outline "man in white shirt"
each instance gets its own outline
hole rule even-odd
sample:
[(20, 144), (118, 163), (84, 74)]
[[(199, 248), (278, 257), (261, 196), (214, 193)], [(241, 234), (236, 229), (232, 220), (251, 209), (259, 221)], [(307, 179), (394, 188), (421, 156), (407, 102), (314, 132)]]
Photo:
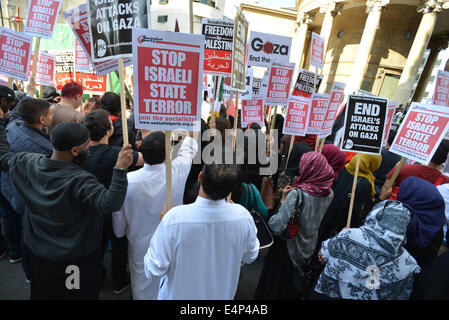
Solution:
[(201, 183), (199, 195), (196, 201), (192, 204), (172, 208), (166, 213), (150, 241), (150, 245), (144, 259), (145, 273), (149, 279), (157, 279), (162, 278), (158, 299), (203, 300), (208, 299), (229, 300), (234, 298), (237, 288), (242, 260), (246, 264), (252, 263), (257, 257), (259, 249), (259, 242), (256, 236), (257, 232), (253, 219), (248, 211), (242, 205), (225, 202), (225, 199), (237, 182), (241, 165), (214, 164), (205, 165), (198, 179)]
[[(148, 244), (160, 221), (160, 213), (166, 201), (166, 179), (165, 156), (165, 137), (163, 132), (157, 131), (149, 134), (144, 140), (139, 150), (143, 155), (145, 163), (142, 169), (128, 173), (128, 187), (126, 197), (122, 209), (113, 213), (113, 224), (114, 232), (117, 237), (128, 236), (128, 258), (131, 280), (133, 299), (139, 300), (146, 299), (157, 299), (158, 293), (159, 281), (149, 281), (145, 276), (143, 262), (144, 256), (148, 248)], [(196, 140), (186, 135), (176, 157), (172, 162), (172, 204), (177, 205), (182, 205), (183, 194), (186, 181), (190, 171), (192, 161), (198, 149)]]

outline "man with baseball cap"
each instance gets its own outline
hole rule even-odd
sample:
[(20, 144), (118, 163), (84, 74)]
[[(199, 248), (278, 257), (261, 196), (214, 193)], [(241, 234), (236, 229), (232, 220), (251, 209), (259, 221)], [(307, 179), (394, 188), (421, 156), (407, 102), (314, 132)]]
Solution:
[(4, 111), (0, 111), (0, 168), (8, 172), (18, 192), (26, 205), (24, 242), (31, 251), (31, 299), (98, 299), (101, 279), (101, 257), (102, 213), (120, 210), (126, 195), (127, 187), (126, 170), (133, 160), (131, 145), (123, 146), (116, 163), (110, 187), (106, 189), (93, 175), (83, 170), (76, 164), (76, 160), (82, 158), (87, 152), (90, 139), (89, 130), (77, 123), (62, 123), (56, 126), (50, 135), (54, 149), (51, 158), (41, 154), (25, 153), (11, 153), (5, 136)]
[(14, 91), (6, 86), (0, 85), (0, 107), (4, 114), (7, 114), (12, 107), (14, 106), (15, 102), (15, 96)]

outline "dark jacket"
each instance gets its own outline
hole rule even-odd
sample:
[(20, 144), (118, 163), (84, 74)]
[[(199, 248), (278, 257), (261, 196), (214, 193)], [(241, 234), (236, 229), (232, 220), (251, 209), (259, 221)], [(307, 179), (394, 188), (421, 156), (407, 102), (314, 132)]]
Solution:
[[(19, 119), (9, 122), (7, 128), (7, 138), (12, 152), (27, 152), (43, 154), (50, 156), (52, 155), (53, 147), (48, 135), (43, 131), (32, 127)], [(22, 199), (13, 185), (8, 173), (3, 171), (1, 174), (1, 191), (17, 213), (21, 214), (25, 214), (25, 206)]]
[[(116, 119), (112, 119), (113, 123), (114, 129), (113, 135), (109, 138), (109, 145), (112, 146), (116, 146), (122, 148), (123, 144), (123, 137), (122, 120), (123, 119), (120, 118)], [(136, 133), (134, 127), (134, 117), (132, 113), (128, 119), (127, 118), (128, 133), (128, 137), (129, 143), (135, 151), (136, 149)]]
[(12, 181), (26, 206), (24, 233), (24, 242), (35, 255), (56, 262), (70, 262), (84, 258), (98, 249), (101, 243), (102, 229), (102, 217), (100, 213), (118, 211), (121, 207), (125, 199), (127, 188), (126, 170), (114, 169), (111, 185), (107, 190), (93, 175), (83, 170), (78, 166), (71, 162), (52, 160), (44, 155), (23, 152), (19, 153), (11, 153), (5, 136), (4, 120), (0, 118), (0, 166), (2, 170), (9, 172)]

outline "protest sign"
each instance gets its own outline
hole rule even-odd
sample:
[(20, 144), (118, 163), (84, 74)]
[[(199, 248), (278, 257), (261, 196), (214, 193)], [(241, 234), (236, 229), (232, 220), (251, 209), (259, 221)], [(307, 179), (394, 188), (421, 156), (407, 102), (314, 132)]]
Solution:
[(6, 28), (0, 27), (0, 74), (26, 81), (28, 80), (28, 73), (32, 42), (32, 37)]
[(107, 91), (107, 77), (106, 75), (102, 76), (99, 76), (93, 73), (93, 72), (92, 68), (89, 73), (83, 73), (82, 76), (82, 81), (81, 80), (81, 73), (76, 71), (75, 76), (75, 80), (76, 82), (81, 84), (82, 83), (83, 91), (86, 94), (101, 94)]
[(209, 74), (218, 75), (230, 75), (232, 70), (232, 48), (233, 42), (234, 24), (228, 21), (202, 18), (202, 33), (205, 37), (206, 41), (205, 43), (204, 62), (204, 72)]
[(75, 49), (74, 53), (75, 65), (75, 71), (84, 72), (90, 72), (91, 68), (88, 56), (87, 55), (81, 45), (77, 39), (75, 39)]
[(65, 50), (63, 51), (54, 51), (56, 59), (55, 70), (55, 82), (57, 90), (61, 90), (63, 85), (67, 83), (75, 81), (74, 66), (74, 52)]
[(393, 119), (394, 113), (396, 109), (396, 104), (398, 104), (394, 101), (389, 101), (388, 108), (387, 106), (387, 111), (385, 127), (382, 145), (382, 147), (385, 147), (387, 143), (390, 130)]
[(202, 97), (201, 99), (202, 86), (204, 46), (204, 36), (200, 35), (166, 32), (139, 28), (134, 30), (133, 35), (134, 104), (135, 119), (136, 129), (153, 129), (162, 130), (185, 129), (189, 131), (198, 131), (201, 112)]
[(311, 48), (310, 61), (310, 65), (314, 67), (319, 69), (323, 69), (324, 63), (324, 50), (325, 38), (313, 32), (312, 31)]
[(59, 12), (62, 0), (29, 0), (28, 5), (27, 11), (26, 22), (24, 32), (32, 36), (44, 38), (52, 38), (56, 22)]
[[(299, 73), (295, 84), (293, 90), (293, 95), (298, 96), (302, 96), (310, 98), (312, 93), (314, 93), (313, 88), (314, 90), (315, 73), (304, 69), (299, 69)], [(323, 77), (322, 75), (316, 75), (315, 93), (318, 92), (320, 85), (322, 81)]]
[(437, 77), (435, 83), (433, 102), (434, 105), (445, 106), (449, 106), (449, 72), (440, 70), (438, 70)]
[(247, 43), (248, 23), (243, 14), (239, 9), (236, 15), (234, 22), (233, 48), (232, 57), (231, 87), (231, 88), (237, 91), (242, 92), (246, 91), (245, 80), (246, 63), (245, 62), (247, 48), (246, 43)]
[(245, 73), (245, 78), (246, 80), (245, 85), (246, 91), (241, 93), (240, 96), (243, 99), (250, 99), (252, 98), (253, 80), (253, 71), (255, 71), (251, 68), (247, 68), (246, 72)]
[(132, 45), (132, 34), (134, 28), (151, 28), (149, 0), (88, 0), (87, 4), (88, 6), (89, 26), (91, 38), (91, 48), (92, 58), (94, 62), (99, 62), (111, 59), (124, 58), (133, 56)]
[(263, 77), (264, 78), (253, 78), (252, 97), (258, 97), (265, 98), (268, 90), (269, 74), (265, 73)]
[(322, 125), (321, 130), (320, 137), (325, 137), (329, 136), (332, 132), (333, 125), (335, 121), (337, 111), (344, 98), (344, 93), (345, 85), (344, 83), (334, 82), (332, 88), (329, 101), (329, 104), (325, 118)]
[[(76, 38), (79, 42), (80, 46), (82, 47), (90, 62), (96, 72), (96, 74), (100, 76), (105, 75), (118, 69), (118, 63), (117, 59), (112, 59), (100, 62), (93, 62), (91, 54), (91, 39), (88, 22), (89, 18), (86, 3), (67, 11), (63, 13), (66, 20), (69, 25), (74, 33)], [(127, 66), (131, 64), (132, 60), (129, 58), (124, 60), (124, 65)]]
[(288, 63), (290, 55), (292, 38), (270, 34), (252, 31), (249, 44), (248, 66), (270, 67), (272, 64), (277, 63), (281, 64)]
[[(39, 85), (54, 85), (55, 79), (55, 67), (56, 59), (55, 55), (40, 51), (37, 60), (37, 65), (35, 79), (35, 83)], [(29, 77), (31, 77), (31, 72), (32, 66), (34, 59), (34, 54), (32, 53), (31, 55), (29, 71)]]
[(289, 96), (291, 81), (295, 65), (292, 63), (282, 65), (278, 64), (272, 65), (270, 72), (270, 76), (268, 86), (266, 99), (266, 103), (270, 105), (287, 105)]
[(311, 101), (309, 98), (301, 97), (291, 96), (287, 107), (285, 115), (285, 119), (282, 133), (289, 135), (301, 136), (305, 136), (306, 132), (306, 128), (309, 120), (310, 108)]
[(252, 99), (242, 99), (242, 108), (241, 112), (242, 116), (241, 121), (242, 128), (246, 128), (249, 124), (254, 123), (258, 123), (262, 128), (264, 125), (263, 102), (263, 98), (254, 98)]
[(402, 122), (397, 134), (389, 151), (420, 163), (428, 165), (441, 141), (449, 129), (449, 114), (446, 107), (429, 105), (413, 102), (410, 107), (408, 112), (405, 118)]
[(326, 116), (329, 103), (330, 94), (321, 94), (313, 93), (311, 99), (311, 105), (309, 119), (306, 130), (306, 134), (313, 134), (320, 135), (322, 126)]
[(346, 151), (373, 154), (380, 154), (381, 151), (383, 135), (385, 126), (387, 106), (388, 100), (383, 98), (355, 95), (349, 95), (348, 102), (346, 108), (343, 141), (341, 150)]

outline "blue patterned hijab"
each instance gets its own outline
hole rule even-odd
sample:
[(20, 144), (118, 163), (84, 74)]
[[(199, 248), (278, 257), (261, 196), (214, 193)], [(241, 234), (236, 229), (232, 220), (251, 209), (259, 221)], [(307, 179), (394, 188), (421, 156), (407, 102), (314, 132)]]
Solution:
[(359, 228), (342, 230), (337, 236), (323, 242), (321, 250), (323, 258), (327, 263), (319, 278), (315, 291), (336, 298), (363, 300), (408, 299), (413, 287), (413, 274), (421, 271), (416, 261), (403, 247), (406, 241), (405, 234), (410, 218), (410, 210), (403, 204), (397, 201), (385, 201), (376, 205), (368, 215), (363, 226)]
[(423, 248), (427, 247), (435, 238), (438, 232), (442, 229), (446, 222), (445, 213), (445, 205), (444, 200), (437, 188), (429, 182), (423, 179), (415, 177), (409, 177), (402, 182), (397, 195), (397, 199), (412, 208), (412, 218), (407, 230), (407, 239), (409, 244), (416, 245)]

